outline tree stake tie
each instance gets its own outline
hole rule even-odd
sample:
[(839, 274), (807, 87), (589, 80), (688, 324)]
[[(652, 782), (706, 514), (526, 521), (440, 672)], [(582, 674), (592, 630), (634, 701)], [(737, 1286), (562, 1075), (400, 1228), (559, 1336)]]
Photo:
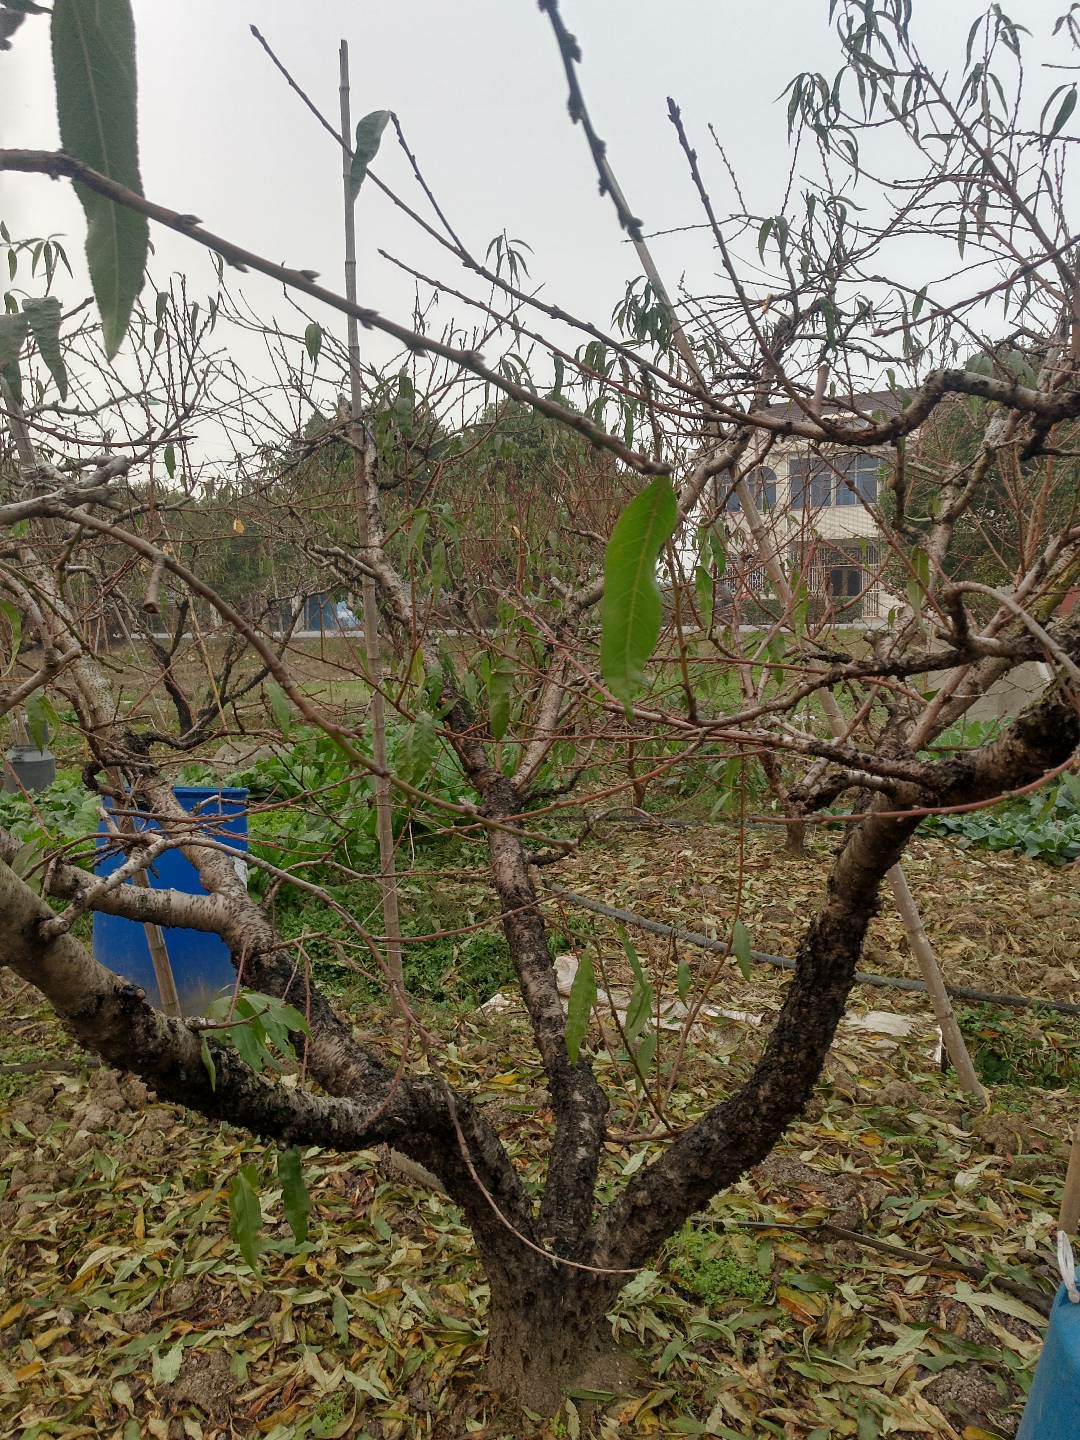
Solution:
[(1074, 1254), (1067, 1233), (1063, 1230), (1059, 1230), (1057, 1236), (1057, 1256), (1060, 1272), (1070, 1301), (1074, 1304), (1080, 1304), (1080, 1288), (1078, 1288)]

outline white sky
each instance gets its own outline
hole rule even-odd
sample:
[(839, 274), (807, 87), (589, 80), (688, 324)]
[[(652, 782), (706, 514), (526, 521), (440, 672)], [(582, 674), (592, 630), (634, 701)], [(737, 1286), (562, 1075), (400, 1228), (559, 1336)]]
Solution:
[[(371, 5), (347, 0), (198, 0), (134, 0), (138, 39), (142, 177), (148, 197), (201, 217), (208, 227), (273, 258), (319, 271), (324, 281), (341, 289), (340, 154), (247, 33), (254, 21), (327, 115), (337, 119), (337, 43), (343, 35), (351, 44), (354, 120), (370, 108), (394, 108), (448, 216), (476, 252), (503, 228), (534, 246), (533, 280), (545, 283), (547, 297), (604, 325), (637, 265), (622, 239), (609, 200), (601, 200), (582, 133), (568, 122), (564, 76), (548, 23), (532, 0), (406, 0)], [(620, 181), (647, 231), (697, 222), (701, 215), (665, 109), (669, 92), (679, 101), (720, 212), (735, 202), (705, 127), (712, 120), (739, 174), (749, 207), (769, 214), (779, 206), (788, 166), (784, 108), (774, 100), (793, 74), (802, 69), (836, 70), (838, 54), (823, 0), (563, 0), (563, 17), (582, 43), (585, 97)], [(460, 285), (463, 277), (370, 185), (360, 199), (360, 301), (408, 324), (412, 308), (412, 283), (376, 256), (379, 245)], [(29, 17), (0, 58), (0, 141), (7, 146), (57, 146), (46, 17)], [(64, 231), (81, 251), (82, 216), (69, 186), (34, 176), (0, 176), (0, 214), (16, 237)], [(960, 65), (967, 25), (984, 6), (965, 0), (915, 0), (915, 31), (931, 57)], [(657, 240), (656, 257), (673, 289), (686, 271), (694, 284), (706, 284), (712, 268), (707, 242), (701, 235)], [(158, 230), (154, 277), (185, 268), (198, 291), (211, 289), (210, 264), (198, 246)], [(1040, 57), (1070, 61), (1044, 38), (1066, 0), (1021, 0), (1008, 8), (1040, 34)], [(425, 206), (388, 131), (375, 170), (422, 211)], [(264, 315), (289, 313), (273, 283), (253, 275), (243, 280), (243, 293)], [(1043, 95), (1065, 76), (1037, 69), (1030, 83)], [(386, 342), (364, 339), (371, 359), (390, 354)], [(78, 299), (86, 278), (60, 292), (66, 304)]]

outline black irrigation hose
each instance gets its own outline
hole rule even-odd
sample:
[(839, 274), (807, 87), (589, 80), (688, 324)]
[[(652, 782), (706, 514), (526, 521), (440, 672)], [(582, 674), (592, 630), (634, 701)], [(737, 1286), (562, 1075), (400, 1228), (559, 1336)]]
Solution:
[[(631, 911), (611, 906), (556, 885), (547, 884), (546, 892), (595, 913), (659, 936), (673, 937), (703, 950), (723, 954), (729, 953), (729, 947), (724, 943), (699, 932), (649, 919)], [(988, 1003), (1016, 1009), (1043, 1009), (1080, 1017), (1080, 1005), (1016, 995), (987, 992), (967, 987), (946, 985), (946, 991), (952, 998), (979, 1003)], [(926, 993), (928, 987), (920, 980), (855, 971), (855, 983), (881, 988), (890, 988), (911, 992)], [(797, 963), (789, 958), (751, 950), (752, 960), (792, 971)]]

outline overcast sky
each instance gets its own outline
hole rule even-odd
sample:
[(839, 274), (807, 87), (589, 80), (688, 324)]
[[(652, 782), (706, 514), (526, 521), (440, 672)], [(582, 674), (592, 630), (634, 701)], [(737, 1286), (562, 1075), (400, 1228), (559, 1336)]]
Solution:
[[(352, 0), (212, 0), (136, 0), (142, 177), (148, 197), (201, 217), (208, 227), (273, 258), (319, 271), (325, 282), (341, 288), (340, 155), (248, 34), (255, 21), (304, 87), (332, 119), (337, 115), (337, 48), (341, 36), (351, 44), (354, 118), (380, 106), (395, 109), (431, 183), (467, 243), (480, 253), (501, 228), (535, 247), (532, 275), (553, 299), (604, 324), (637, 264), (621, 238), (610, 202), (600, 199), (582, 133), (567, 120), (565, 81), (548, 22), (532, 0), (402, 0), (374, 5)], [(775, 97), (799, 69), (835, 70), (839, 58), (822, 0), (563, 0), (563, 14), (584, 48), (582, 79), (591, 112), (632, 206), (650, 231), (697, 222), (701, 217), (665, 111), (668, 93), (680, 102), (721, 211), (735, 202), (705, 127), (712, 120), (740, 177), (749, 208), (768, 214), (778, 206), (788, 172), (784, 108)], [(460, 283), (461, 279), (385, 198), (368, 186), (360, 198), (360, 301), (408, 323), (413, 284), (377, 257), (377, 245)], [(46, 17), (29, 17), (0, 61), (0, 137), (5, 145), (52, 147), (57, 144)], [(16, 236), (65, 231), (81, 250), (82, 217), (69, 186), (33, 176), (0, 176), (0, 213)], [(968, 24), (984, 6), (964, 0), (915, 0), (916, 31), (931, 57), (959, 61)], [(656, 255), (673, 288), (685, 271), (704, 284), (712, 266), (704, 236), (657, 240)], [(182, 268), (207, 290), (212, 278), (203, 251), (169, 232), (155, 231), (154, 278)], [(388, 134), (375, 169), (386, 181), (423, 209), (405, 162)], [(1066, 0), (1022, 0), (1014, 15), (1045, 33)], [(263, 312), (288, 313), (275, 286), (253, 275), (242, 282), (245, 293)], [(1043, 74), (1033, 81), (1041, 93), (1063, 77)], [(379, 359), (379, 342), (365, 339), (370, 357)]]

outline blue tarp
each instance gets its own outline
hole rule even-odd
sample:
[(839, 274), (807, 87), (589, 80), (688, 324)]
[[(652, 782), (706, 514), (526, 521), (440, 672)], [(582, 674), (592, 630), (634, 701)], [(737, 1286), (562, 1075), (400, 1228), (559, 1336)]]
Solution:
[(1053, 1305), (1043, 1349), (1016, 1440), (1076, 1440), (1080, 1433), (1080, 1304), (1072, 1303), (1063, 1284)]

